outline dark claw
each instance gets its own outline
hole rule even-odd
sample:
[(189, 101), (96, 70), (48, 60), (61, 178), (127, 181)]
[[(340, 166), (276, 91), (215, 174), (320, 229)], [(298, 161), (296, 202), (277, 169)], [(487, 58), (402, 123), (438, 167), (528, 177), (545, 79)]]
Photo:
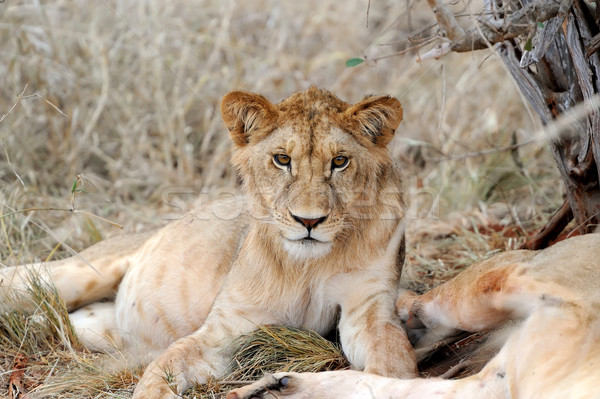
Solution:
[(280, 388), (287, 388), (288, 383), (289, 381), (289, 377), (286, 376), (279, 379), (278, 383)]

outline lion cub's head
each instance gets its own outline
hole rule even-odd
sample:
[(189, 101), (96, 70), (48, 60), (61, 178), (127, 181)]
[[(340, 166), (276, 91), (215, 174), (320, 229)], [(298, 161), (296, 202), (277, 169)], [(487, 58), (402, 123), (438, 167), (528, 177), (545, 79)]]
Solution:
[[(338, 243), (357, 233), (369, 220), (380, 216), (382, 204), (377, 195), (383, 190), (400, 186), (399, 176), (392, 172), (391, 162), (386, 148), (402, 118), (402, 109), (398, 100), (389, 96), (368, 97), (353, 106), (342, 101), (327, 91), (311, 88), (306, 91), (297, 93), (274, 105), (261, 95), (238, 91), (227, 94), (222, 101), (221, 112), (234, 144), (233, 164), (237, 167), (249, 195), (254, 216), (271, 227), (269, 235), (280, 241), (289, 254), (298, 259), (309, 259), (325, 256)], [(399, 210), (394, 211), (397, 217), (402, 216), (404, 206), (401, 193), (396, 192)]]

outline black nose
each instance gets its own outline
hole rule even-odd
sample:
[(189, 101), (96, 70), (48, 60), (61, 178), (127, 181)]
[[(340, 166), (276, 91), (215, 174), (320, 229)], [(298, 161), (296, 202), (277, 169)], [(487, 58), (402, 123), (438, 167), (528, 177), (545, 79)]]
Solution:
[(298, 222), (305, 226), (309, 232), (315, 227), (319, 224), (323, 222), (327, 217), (328, 216), (325, 216), (317, 218), (303, 218), (292, 214), (292, 217)]

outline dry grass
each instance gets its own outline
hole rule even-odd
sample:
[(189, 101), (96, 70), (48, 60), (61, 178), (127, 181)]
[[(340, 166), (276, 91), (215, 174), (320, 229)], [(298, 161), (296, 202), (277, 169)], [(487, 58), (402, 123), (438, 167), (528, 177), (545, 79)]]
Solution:
[(233, 342), (234, 355), (230, 363), (230, 371), (228, 375), (220, 379), (212, 379), (206, 384), (196, 386), (187, 394), (191, 397), (196, 394), (202, 397), (211, 398), (220, 393), (225, 393), (234, 387), (259, 378), (265, 373), (271, 373), (284, 371), (297, 372), (316, 372), (328, 370), (339, 370), (348, 369), (349, 365), (342, 352), (340, 346), (322, 337), (315, 332), (277, 326), (262, 326), (253, 333), (241, 336)]
[[(486, 53), (455, 55), (420, 65), (414, 62), (414, 53), (376, 60), (406, 47), (406, 32), (423, 28), (432, 17), (411, 2), (372, 2), (366, 27), (367, 1), (308, 0), (303, 2), (281, 2), (276, 0), (222, 1), (100, 1), (53, 0), (47, 1), (7, 1), (0, 4), (0, 201), (0, 214), (31, 208), (81, 209), (118, 223), (129, 233), (159, 226), (191, 204), (195, 194), (237, 184), (228, 162), (229, 141), (217, 111), (220, 98), (231, 89), (245, 89), (263, 93), (275, 101), (313, 84), (335, 91), (343, 100), (356, 101), (366, 93), (387, 93), (399, 97), (405, 107), (405, 119), (392, 146), (393, 155), (405, 168), (412, 207), (409, 217), (409, 251), (405, 285), (423, 289), (439, 283), (465, 266), (500, 249), (516, 247), (527, 233), (535, 229), (561, 200), (554, 166), (544, 145), (527, 145), (514, 152), (500, 151), (482, 156), (461, 156), (526, 140), (538, 126), (498, 60)], [(110, 368), (110, 359), (76, 349), (62, 309), (53, 301), (43, 314), (56, 310), (55, 318), (40, 324), (27, 314), (3, 315), (0, 363), (0, 396), (4, 393), (19, 353), (28, 359), (25, 376), (26, 388), (61, 397), (126, 397), (136, 376), (130, 372)], [(119, 231), (114, 225), (80, 212), (37, 210), (0, 218), (0, 262), (5, 265), (64, 257)], [(368, 57), (368, 63), (348, 69), (344, 61), (355, 56)], [(415, 7), (411, 19), (405, 9), (409, 3)]]
[(313, 332), (277, 326), (265, 326), (250, 334), (239, 337), (233, 344), (235, 348), (235, 354), (231, 361), (232, 379), (241, 380), (255, 379), (266, 372), (284, 371), (307, 372), (316, 372), (331, 369), (347, 369), (349, 365), (343, 355), (339, 346)]

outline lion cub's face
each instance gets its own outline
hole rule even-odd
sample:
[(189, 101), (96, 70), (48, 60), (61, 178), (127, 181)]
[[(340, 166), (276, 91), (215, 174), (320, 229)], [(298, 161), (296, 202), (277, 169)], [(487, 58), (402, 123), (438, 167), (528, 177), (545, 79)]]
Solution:
[(221, 111), (235, 146), (233, 162), (238, 169), (252, 201), (253, 213), (266, 223), (271, 223), (287, 252), (297, 259), (307, 259), (325, 256), (338, 241), (342, 241), (350, 229), (356, 228), (358, 218), (372, 217), (377, 201), (378, 178), (391, 163), (385, 147), (403, 117), (399, 101), (390, 97), (370, 97), (353, 106), (342, 101), (327, 91), (311, 88), (307, 91), (296, 93), (275, 106), (261, 96), (244, 92), (231, 92), (223, 99)]

